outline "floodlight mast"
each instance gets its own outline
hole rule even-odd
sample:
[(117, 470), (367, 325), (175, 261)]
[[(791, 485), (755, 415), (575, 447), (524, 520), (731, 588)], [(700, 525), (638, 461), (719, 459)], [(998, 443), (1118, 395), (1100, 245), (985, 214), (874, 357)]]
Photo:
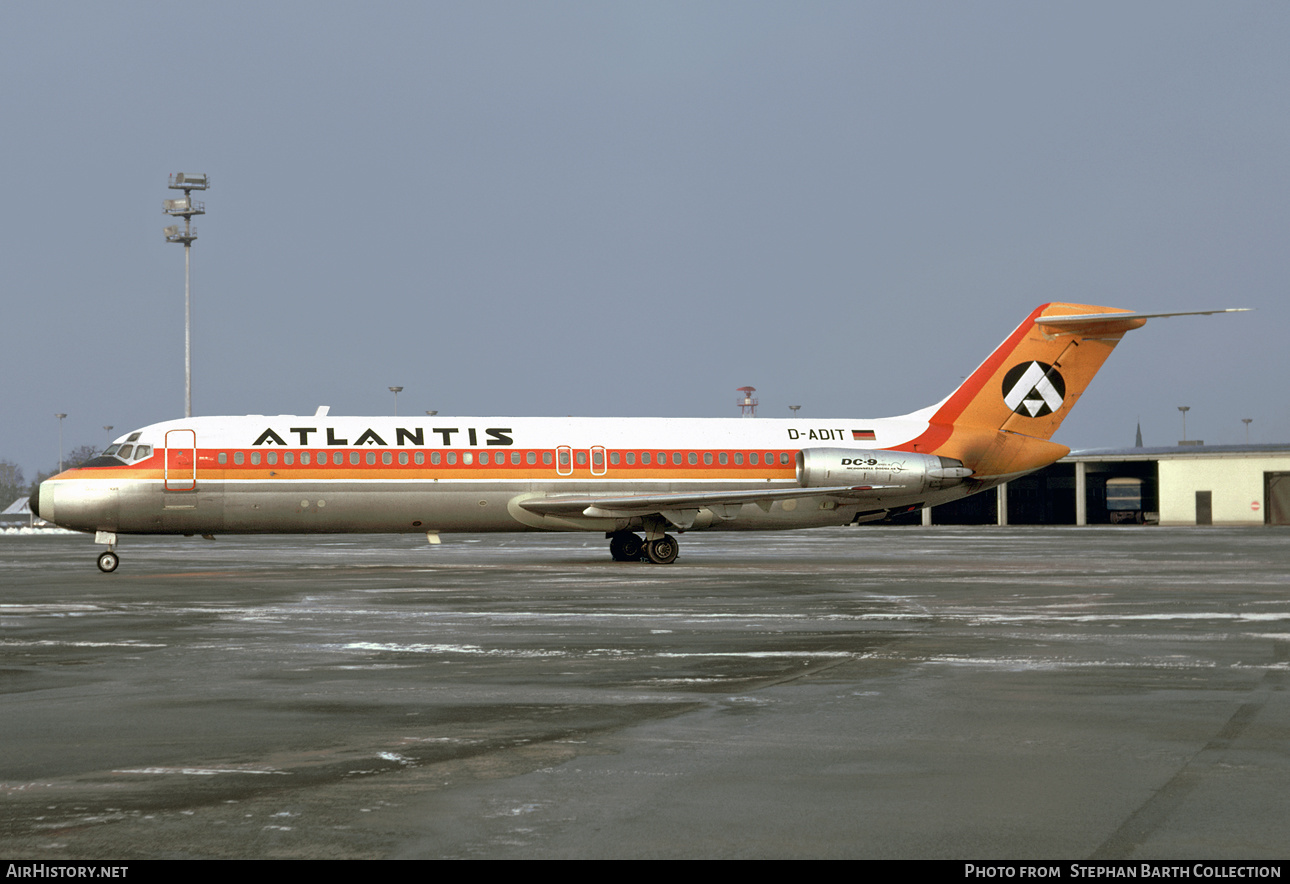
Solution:
[(191, 199), (192, 190), (206, 191), (209, 186), (209, 177), (205, 174), (197, 175), (181, 173), (172, 173), (169, 179), (168, 189), (184, 190), (184, 197), (163, 201), (163, 212), (169, 216), (184, 218), (183, 232), (177, 225), (164, 228), (163, 232), (167, 242), (182, 243), (185, 251), (185, 417), (192, 417), (191, 374), (191, 312), (190, 251), (192, 242), (197, 239), (196, 229), (191, 226), (191, 216), (205, 214), (204, 203)]

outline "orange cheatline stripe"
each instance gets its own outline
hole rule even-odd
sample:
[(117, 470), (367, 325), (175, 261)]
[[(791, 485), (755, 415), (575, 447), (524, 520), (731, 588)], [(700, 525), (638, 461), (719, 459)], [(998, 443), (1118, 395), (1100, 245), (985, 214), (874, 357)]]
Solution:
[[(527, 463), (528, 448), (492, 452), (478, 449), (434, 450), (428, 453), (491, 455), (506, 456), (504, 463), (416, 464), (411, 456), (406, 464), (390, 462), (365, 463), (367, 453), (378, 454), (378, 449), (283, 449), (198, 449), (197, 476), (217, 480), (247, 480), (276, 478), (349, 480), (383, 478), (418, 479), (491, 479), (521, 481), (608, 479), (665, 481), (672, 479), (696, 479), (748, 481), (796, 477), (795, 462), (780, 464), (780, 454), (794, 454), (786, 450), (756, 449), (759, 458), (772, 453), (775, 463), (765, 464), (689, 464), (690, 449), (683, 450), (684, 462), (676, 466), (670, 457), (676, 450), (665, 449), (666, 462), (651, 464), (607, 464), (593, 472), (590, 463), (574, 464), (570, 473), (560, 475), (555, 464)], [(165, 478), (164, 457), (160, 452), (141, 461), (115, 467), (98, 467), (89, 469), (90, 476), (101, 472), (114, 479), (126, 475), (132, 478), (158, 480)], [(345, 455), (342, 466), (298, 463), (300, 453), (330, 455), (338, 451)], [(252, 453), (263, 456), (261, 464), (218, 464), (218, 455), (240, 453), (248, 459)], [(192, 467), (188, 462), (169, 467), (172, 479), (189, 480)], [(289, 452), (297, 462), (269, 464), (267, 458), (270, 453), (283, 457)], [(724, 452), (733, 461), (734, 450), (696, 449), (695, 454), (711, 453), (715, 458)], [(380, 453), (426, 453), (424, 449), (379, 449)], [(362, 463), (349, 464), (349, 453), (362, 453)], [(512, 451), (524, 455), (519, 465), (509, 462)], [(627, 454), (626, 450), (616, 448), (609, 453)], [(752, 449), (741, 449), (737, 452), (748, 456)], [(647, 453), (655, 456), (660, 449), (650, 448)], [(551, 449), (531, 449), (538, 454)], [(631, 451), (639, 457), (645, 449)]]

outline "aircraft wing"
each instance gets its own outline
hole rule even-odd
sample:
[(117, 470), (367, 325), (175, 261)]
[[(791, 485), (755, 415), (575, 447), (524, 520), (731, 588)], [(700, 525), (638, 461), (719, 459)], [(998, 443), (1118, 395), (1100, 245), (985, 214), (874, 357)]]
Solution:
[(518, 501), (518, 506), (536, 514), (612, 518), (626, 518), (658, 514), (682, 528), (690, 527), (700, 508), (709, 508), (720, 518), (727, 520), (735, 518), (741, 505), (751, 502), (767, 512), (775, 501), (825, 496), (829, 497), (862, 498), (884, 490), (900, 490), (902, 485), (858, 485), (843, 486), (776, 489), (756, 489), (720, 492), (690, 492), (632, 495), (613, 497), (573, 496), (539, 497)]

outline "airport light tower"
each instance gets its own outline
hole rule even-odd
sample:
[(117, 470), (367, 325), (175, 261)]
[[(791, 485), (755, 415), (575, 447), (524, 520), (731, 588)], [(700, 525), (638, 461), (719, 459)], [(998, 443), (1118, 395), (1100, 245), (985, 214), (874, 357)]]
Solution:
[(59, 473), (63, 473), (63, 435), (62, 431), (63, 425), (63, 420), (68, 416), (67, 413), (56, 413), (55, 415), (59, 422)]
[(169, 179), (168, 189), (184, 191), (184, 196), (163, 201), (163, 212), (173, 217), (182, 217), (184, 221), (182, 232), (178, 225), (168, 226), (163, 231), (167, 242), (183, 244), (185, 256), (185, 417), (192, 417), (191, 376), (191, 310), (190, 255), (191, 245), (197, 238), (196, 230), (191, 225), (192, 216), (205, 214), (204, 203), (192, 200), (192, 190), (205, 191), (209, 186), (209, 180), (206, 174), (197, 175), (174, 172)]

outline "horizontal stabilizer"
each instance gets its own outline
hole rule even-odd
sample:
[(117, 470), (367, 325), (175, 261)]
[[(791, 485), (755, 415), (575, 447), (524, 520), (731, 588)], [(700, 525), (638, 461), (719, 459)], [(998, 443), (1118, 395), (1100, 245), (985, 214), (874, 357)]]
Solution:
[(1155, 313), (1114, 312), (1106, 313), (1047, 316), (1041, 316), (1035, 322), (1040, 325), (1060, 328), (1066, 331), (1078, 331), (1094, 328), (1104, 328), (1109, 323), (1126, 329), (1139, 327), (1148, 319), (1198, 315), (1211, 315), (1236, 312), (1248, 312), (1250, 308), (1226, 308), (1211, 310)]

